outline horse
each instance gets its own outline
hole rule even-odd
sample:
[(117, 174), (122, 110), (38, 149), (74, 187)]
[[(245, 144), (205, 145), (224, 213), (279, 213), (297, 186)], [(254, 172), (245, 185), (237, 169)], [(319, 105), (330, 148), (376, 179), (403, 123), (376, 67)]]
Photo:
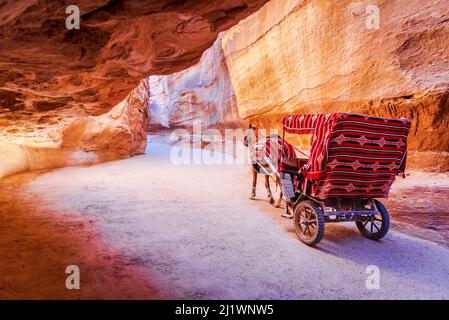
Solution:
[[(279, 169), (279, 164), (281, 159), (281, 155), (285, 156), (293, 150), (290, 144), (276, 134), (264, 137), (265, 142), (264, 147), (265, 154), (270, 158), (273, 165), (276, 166), (275, 170)], [(257, 177), (258, 173), (265, 175), (265, 186), (270, 204), (274, 204), (276, 208), (280, 208), (283, 197), (282, 188), (280, 188), (280, 195), (275, 204), (275, 201), (270, 188), (270, 176), (268, 173), (271, 169), (268, 164), (257, 162), (252, 158), (252, 189), (250, 198), (253, 199), (256, 197), (256, 193)], [(256, 146), (259, 140), (259, 132), (251, 123), (244, 137), (244, 145), (249, 148), (253, 153), (257, 153)], [(276, 184), (276, 187), (280, 187), (280, 178), (278, 174), (275, 174), (273, 179)]]

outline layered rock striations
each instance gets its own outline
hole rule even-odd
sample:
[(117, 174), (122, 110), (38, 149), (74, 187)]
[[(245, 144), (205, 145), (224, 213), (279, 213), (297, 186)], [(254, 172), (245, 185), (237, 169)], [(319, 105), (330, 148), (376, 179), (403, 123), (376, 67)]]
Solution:
[[(92, 0), (71, 2), (52, 0), (17, 1), (7, 0), (0, 3), (0, 107), (5, 111), (47, 112), (52, 110), (69, 108), (92, 115), (97, 115), (108, 111), (126, 97), (138, 84), (140, 80), (151, 74), (168, 74), (182, 70), (195, 64), (206, 49), (212, 45), (220, 31), (227, 29), (259, 8), (267, 0), (195, 0), (181, 1), (165, 0), (151, 1), (129, 0)], [(78, 5), (80, 12), (80, 29), (66, 29), (66, 19), (70, 16), (65, 12), (69, 5)]]
[(143, 80), (137, 88), (130, 93), (128, 97), (108, 112), (98, 116), (85, 116), (64, 124), (60, 123), (54, 126), (44, 127), (36, 131), (30, 131), (28, 136), (19, 135), (8, 139), (4, 137), (0, 144), (0, 178), (9, 175), (24, 171), (85, 164), (92, 164), (103, 161), (122, 158), (144, 153), (147, 139), (148, 109), (148, 80)]
[[(100, 159), (120, 158), (138, 153), (145, 148), (146, 138), (142, 133), (147, 121), (138, 101), (132, 101), (136, 91), (126, 98), (141, 80), (152, 74), (168, 74), (182, 70), (197, 63), (203, 52), (213, 44), (219, 32), (225, 30), (261, 7), (267, 0), (191, 0), (185, 1), (163, 0), (151, 1), (129, 0), (94, 0), (80, 1), (38, 0), (26, 1), (6, 0), (0, 2), (0, 145), (2, 149), (0, 156), (0, 176), (25, 169), (50, 167), (93, 160), (91, 154)], [(80, 29), (66, 29), (67, 10), (68, 5), (78, 5), (80, 12)], [(72, 161), (66, 150), (79, 150), (82, 154), (89, 153), (88, 159)]]
[[(277, 125), (282, 116), (289, 113), (351, 112), (391, 117), (407, 117), (414, 122), (409, 141), (411, 151), (427, 151), (416, 157), (411, 153), (411, 162), (418, 165), (441, 170), (449, 170), (449, 98), (449, 6), (446, 0), (427, 1), (413, 0), (382, 1), (378, 0), (363, 1), (289, 0), (272, 0), (260, 10), (223, 34), (223, 46), (240, 113), (244, 118), (267, 125)], [(375, 17), (376, 5), (380, 15), (378, 30), (372, 22)]]
[(194, 121), (199, 121), (203, 127), (231, 124), (237, 122), (239, 118), (235, 96), (230, 80), (221, 45), (221, 36), (219, 36), (213, 46), (207, 50), (197, 64), (185, 70), (170, 75), (149, 77), (150, 87), (150, 124), (152, 128), (163, 127), (179, 127), (192, 126)]
[[(449, 6), (446, 1), (401, 0), (389, 1), (375, 0), (343, 1), (311, 0), (272, 0), (180, 1), (94, 0), (78, 2), (81, 13), (81, 29), (68, 30), (65, 26), (67, 4), (63, 1), (49, 0), (19, 1), (7, 0), (0, 3), (0, 176), (32, 168), (40, 168), (121, 158), (140, 153), (146, 145), (145, 129), (149, 119), (144, 104), (148, 94), (148, 83), (144, 82), (126, 98), (141, 80), (151, 74), (158, 75), (150, 79), (154, 101), (150, 106), (152, 117), (149, 124), (165, 126), (185, 126), (200, 118), (207, 125), (236, 120), (239, 116), (267, 126), (279, 126), (281, 117), (289, 113), (354, 112), (396, 117), (405, 116), (413, 121), (410, 143), (412, 165), (430, 169), (449, 170), (449, 52)], [(211, 46), (219, 33), (231, 27), (223, 35), (219, 51), (220, 40), (200, 59), (204, 51)], [(377, 8), (379, 13), (379, 28), (372, 24)]]

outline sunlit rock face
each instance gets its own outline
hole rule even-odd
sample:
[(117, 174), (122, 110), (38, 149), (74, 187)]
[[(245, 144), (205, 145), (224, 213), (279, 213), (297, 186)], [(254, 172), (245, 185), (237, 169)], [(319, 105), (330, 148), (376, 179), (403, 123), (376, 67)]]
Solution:
[[(83, 1), (39, 0), (22, 1), (6, 0), (0, 2), (0, 147), (9, 149), (0, 156), (2, 161), (17, 163), (16, 169), (6, 169), (2, 172), (18, 172), (20, 168), (50, 167), (74, 162), (61, 156), (69, 149), (89, 153), (88, 161), (92, 161), (91, 152), (98, 159), (121, 158), (139, 153), (147, 142), (141, 132), (148, 122), (141, 109), (132, 110), (135, 104), (120, 103), (141, 81), (151, 74), (168, 74), (182, 70), (197, 63), (203, 52), (213, 44), (219, 32), (227, 29), (262, 6), (267, 0), (156, 0), (152, 1), (130, 0), (87, 0)], [(70, 5), (78, 5), (81, 13), (80, 29), (67, 30), (66, 25), (66, 8)], [(36, 155), (36, 148), (41, 151), (39, 164)], [(47, 147), (60, 149), (48, 154)]]
[[(230, 27), (259, 8), (267, 0), (191, 0), (185, 1), (163, 0), (146, 1), (136, 0), (108, 0), (64, 1), (54, 0), (28, 1), (4, 0), (0, 4), (0, 106), (3, 112), (10, 111), (16, 116), (28, 112), (41, 113), (69, 108), (81, 113), (97, 115), (108, 111), (127, 96), (138, 84), (140, 80), (151, 74), (168, 74), (182, 70), (197, 63), (203, 52), (213, 44), (219, 32)], [(66, 9), (69, 4), (79, 6), (81, 16), (80, 29), (67, 30), (65, 23), (67, 18)]]
[(164, 127), (177, 127), (192, 126), (195, 120), (205, 127), (216, 125), (223, 125), (237, 122), (239, 118), (234, 92), (230, 80), (221, 45), (221, 36), (219, 36), (213, 46), (207, 50), (197, 64), (180, 72), (165, 76), (149, 76), (150, 86), (150, 124), (151, 128)]
[(128, 97), (108, 112), (98, 116), (84, 116), (70, 122), (42, 128), (36, 131), (30, 131), (28, 137), (21, 134), (14, 136), (2, 136), (0, 143), (0, 178), (23, 171), (86, 164), (92, 164), (103, 161), (121, 158), (126, 158), (130, 156), (144, 153), (147, 139), (148, 107), (148, 80), (143, 80), (137, 88), (130, 93)]
[(130, 156), (144, 153), (146, 145), (147, 135), (148, 111), (146, 107), (148, 104), (148, 92), (149, 88), (147, 79), (141, 81), (140, 85), (129, 94), (128, 97), (108, 112), (99, 116), (92, 116), (80, 118), (73, 122), (62, 130), (61, 148), (78, 149), (85, 152), (95, 152), (102, 161), (117, 158), (125, 158)]
[[(224, 33), (223, 46), (240, 113), (245, 118), (268, 125), (277, 125), (282, 115), (289, 113), (353, 112), (395, 117), (406, 116), (414, 122), (409, 140), (412, 151), (449, 151), (449, 64), (449, 5), (446, 0), (426, 1), (420, 0), (370, 1), (330, 1), (272, 0), (260, 10)], [(428, 159), (420, 165), (449, 171), (449, 158), (441, 153), (427, 153), (422, 159)], [(380, 29), (372, 29), (370, 22), (372, 18), (368, 5), (377, 5), (380, 13)], [(412, 152), (408, 163), (415, 162)]]

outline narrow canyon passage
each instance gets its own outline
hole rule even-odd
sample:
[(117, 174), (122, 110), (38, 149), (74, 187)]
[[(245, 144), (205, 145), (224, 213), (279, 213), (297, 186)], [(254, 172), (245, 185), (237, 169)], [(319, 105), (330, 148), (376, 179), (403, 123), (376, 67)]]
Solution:
[[(294, 238), (291, 221), (280, 218), (281, 210), (271, 207), (265, 200), (265, 191), (259, 182), (258, 201), (249, 201), (250, 177), (248, 167), (243, 165), (175, 165), (170, 162), (168, 138), (150, 136), (146, 155), (89, 167), (64, 168), (38, 175), (29, 173), (3, 179), (0, 188), (2, 196), (1, 229), (1, 262), (0, 297), (61, 298), (143, 298), (185, 298), (199, 299), (216, 298), (233, 299), (354, 298), (449, 298), (449, 250), (443, 246), (392, 230), (383, 241), (374, 242), (361, 237), (352, 224), (327, 225), (325, 237), (318, 248), (307, 247)], [(79, 265), (81, 273), (81, 290), (70, 291), (64, 289), (65, 267), (70, 264)], [(380, 290), (368, 290), (365, 285), (366, 267), (377, 265), (381, 273)]]

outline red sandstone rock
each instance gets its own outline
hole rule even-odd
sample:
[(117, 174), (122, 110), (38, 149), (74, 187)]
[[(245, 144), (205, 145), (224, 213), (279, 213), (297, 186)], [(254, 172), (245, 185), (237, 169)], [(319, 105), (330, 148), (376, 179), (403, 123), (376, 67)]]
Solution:
[(0, 6), (0, 109), (15, 111), (25, 110), (33, 112), (43, 112), (66, 107), (92, 115), (97, 115), (108, 111), (127, 96), (129, 92), (137, 86), (140, 80), (151, 74), (168, 74), (190, 67), (198, 61), (204, 51), (212, 45), (218, 33), (230, 27), (260, 7), (267, 0), (191, 0), (187, 1), (93, 0), (82, 1), (79, 5), (81, 16), (80, 30), (66, 30), (65, 20), (68, 16), (65, 11), (67, 5), (63, 2), (54, 0), (38, 1), (24, 1), (6, 0)]
[(235, 96), (230, 80), (221, 45), (221, 36), (219, 36), (213, 46), (205, 51), (200, 61), (195, 65), (185, 70), (167, 76), (150, 76), (150, 124), (154, 127), (159, 125), (164, 127), (191, 126), (194, 121), (200, 121), (203, 126), (230, 124), (239, 120), (239, 118)]
[[(449, 151), (449, 49), (449, 6), (446, 0), (427, 1), (417, 0), (408, 0), (356, 2), (350, 0), (334, 1), (271, 0), (260, 10), (224, 33), (223, 46), (240, 114), (247, 119), (267, 125), (278, 124), (281, 117), (288, 113), (354, 112), (393, 117), (405, 116), (412, 120), (413, 125), (409, 140), (411, 151)], [(367, 15), (366, 9), (368, 4), (377, 5), (380, 11), (380, 26), (379, 30), (366, 28)]]
[(218, 33), (228, 28), (259, 8), (267, 0), (190, 0), (186, 1), (90, 0), (79, 2), (81, 17), (81, 29), (67, 30), (64, 22), (68, 16), (65, 12), (67, 4), (58, 0), (27, 1), (5, 0), (0, 3), (0, 149), (0, 176), (25, 170), (99, 161), (109, 159), (125, 157), (143, 152), (146, 142), (144, 131), (148, 118), (141, 104), (143, 96), (139, 88), (137, 101), (133, 100), (136, 92), (132, 93), (125, 103), (119, 103), (149, 74), (166, 74), (182, 70), (195, 64), (206, 49), (212, 45)]
[[(105, 114), (98, 116), (86, 116), (79, 118), (68, 124), (58, 124), (51, 130), (31, 131), (31, 136), (21, 138), (17, 137), (8, 143), (4, 140), (0, 145), (0, 178), (23, 171), (93, 163), (120, 158), (126, 158), (130, 156), (143, 153), (145, 149), (148, 119), (148, 80), (143, 80), (139, 86), (129, 94), (127, 98)], [(53, 140), (49, 140), (50, 135)]]
[[(19, 169), (41, 167), (33, 157), (49, 161), (45, 155), (50, 147), (90, 154), (95, 152), (95, 157), (107, 159), (135, 154), (142, 150), (146, 140), (142, 134), (146, 116), (121, 105), (113, 109), (141, 79), (150, 74), (169, 74), (192, 66), (213, 42), (217, 34), (260, 7), (266, 1), (174, 1), (144, 2), (135, 0), (121, 1), (83, 1), (81, 29), (68, 31), (64, 28), (65, 8), (59, 1), (26, 2), (9, 0), (2, 2), (0, 9), (0, 142), (3, 146), (2, 161), (9, 164), (3, 172), (15, 172)], [(271, 0), (264, 8), (224, 33), (222, 44), (240, 115), (255, 122), (278, 127), (280, 118), (287, 113), (335, 112), (347, 111), (395, 117), (404, 115), (414, 121), (409, 141), (412, 152), (409, 163), (421, 166), (424, 158), (441, 170), (447, 169), (449, 145), (449, 90), (449, 52), (447, 48), (449, 36), (449, 7), (446, 0), (436, 0), (431, 3), (421, 0), (370, 1), (369, 5), (378, 5), (380, 12), (380, 29), (369, 29), (366, 25), (368, 3), (351, 1), (297, 0)], [(184, 82), (179, 92), (185, 92), (192, 102), (177, 97), (179, 105), (171, 105), (169, 121), (177, 125), (188, 123), (189, 115), (207, 119), (219, 109), (215, 104), (210, 109), (204, 97), (212, 94), (206, 90), (192, 89)], [(205, 67), (200, 65), (184, 73), (180, 83)], [(57, 163), (73, 163), (56, 151), (51, 157)], [(22, 161), (14, 161), (15, 152), (20, 153)], [(221, 78), (219, 74), (207, 78)]]
[(63, 129), (61, 148), (78, 149), (87, 152), (93, 152), (99, 155), (100, 161), (117, 158), (124, 158), (134, 155), (144, 153), (147, 139), (148, 107), (148, 90), (149, 92), (148, 80), (143, 80), (139, 86), (129, 94), (127, 98), (116, 106), (109, 112), (100, 116), (90, 116), (81, 118), (75, 121)]

